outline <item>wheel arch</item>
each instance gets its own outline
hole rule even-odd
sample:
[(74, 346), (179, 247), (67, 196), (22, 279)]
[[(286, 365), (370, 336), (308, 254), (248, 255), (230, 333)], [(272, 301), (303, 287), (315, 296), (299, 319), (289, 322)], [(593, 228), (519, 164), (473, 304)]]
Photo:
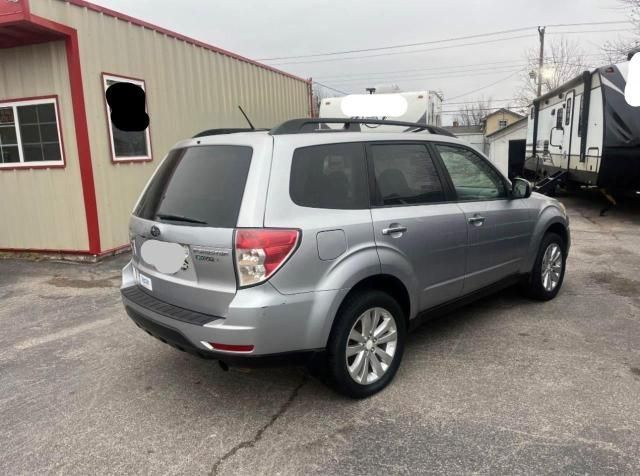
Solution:
[[(351, 298), (357, 294), (371, 290), (376, 290), (384, 292), (388, 294), (395, 299), (403, 311), (405, 323), (408, 327), (412, 309), (411, 297), (408, 290), (402, 281), (393, 275), (380, 273), (380, 274), (372, 275), (365, 278), (356, 283), (348, 292), (344, 297), (337, 309), (336, 316)], [(332, 328), (336, 317), (335, 315), (332, 324)]]
[(563, 239), (567, 250), (570, 244), (570, 234), (567, 220), (555, 206), (549, 206), (544, 209), (539, 216), (538, 221), (533, 233), (529, 248), (526, 262), (522, 272), (525, 274), (530, 273), (534, 265), (540, 244), (543, 238), (547, 233), (552, 232), (560, 235)]

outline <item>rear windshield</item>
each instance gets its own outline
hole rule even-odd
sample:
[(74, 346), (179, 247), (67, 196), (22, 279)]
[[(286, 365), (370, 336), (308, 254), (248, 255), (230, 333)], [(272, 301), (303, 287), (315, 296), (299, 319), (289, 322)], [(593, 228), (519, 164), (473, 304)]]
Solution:
[(214, 145), (216, 146), (199, 146), (173, 150), (157, 171), (134, 212), (136, 216), (146, 219), (186, 225), (232, 228), (236, 225), (252, 155), (252, 147), (238, 146)]

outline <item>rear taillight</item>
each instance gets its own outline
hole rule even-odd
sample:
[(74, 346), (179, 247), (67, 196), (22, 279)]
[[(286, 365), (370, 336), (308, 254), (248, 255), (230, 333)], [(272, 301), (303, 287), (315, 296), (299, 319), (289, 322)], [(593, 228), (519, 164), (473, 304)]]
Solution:
[(293, 252), (297, 245), (301, 233), (297, 230), (275, 229), (237, 229), (235, 237), (235, 259), (238, 278), (240, 287), (256, 284), (264, 281), (274, 274)]

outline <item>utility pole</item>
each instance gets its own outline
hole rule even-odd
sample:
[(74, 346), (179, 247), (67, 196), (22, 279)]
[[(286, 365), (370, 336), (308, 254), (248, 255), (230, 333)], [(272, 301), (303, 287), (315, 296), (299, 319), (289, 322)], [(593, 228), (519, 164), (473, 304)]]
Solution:
[(542, 79), (542, 71), (544, 64), (544, 47), (545, 27), (540, 27), (539, 25), (538, 30), (540, 43), (539, 62), (538, 74), (537, 87), (537, 97), (541, 97)]

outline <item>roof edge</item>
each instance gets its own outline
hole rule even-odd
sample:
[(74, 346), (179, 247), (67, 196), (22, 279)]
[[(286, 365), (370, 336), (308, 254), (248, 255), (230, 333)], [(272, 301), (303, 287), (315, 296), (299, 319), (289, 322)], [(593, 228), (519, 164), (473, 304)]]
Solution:
[(193, 38), (159, 26), (151, 23), (85, 0), (63, 0), (66, 2), (75, 6), (82, 7), (138, 26), (149, 29), (173, 38), (229, 57), (255, 66), (290, 78), (299, 81), (309, 84), (310, 80), (286, 72), (240, 55)]

